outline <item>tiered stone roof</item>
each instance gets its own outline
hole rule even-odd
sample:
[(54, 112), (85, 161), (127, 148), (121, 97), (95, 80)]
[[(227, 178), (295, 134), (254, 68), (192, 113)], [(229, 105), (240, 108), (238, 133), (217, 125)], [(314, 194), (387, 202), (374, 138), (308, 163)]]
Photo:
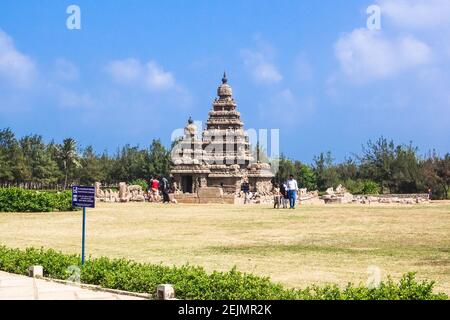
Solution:
[[(201, 140), (197, 135), (197, 128), (190, 118), (185, 129), (185, 136), (181, 143), (182, 153), (175, 160), (175, 165), (207, 165), (211, 167), (227, 165), (237, 168), (245, 169), (253, 159), (250, 148), (250, 145), (248, 137), (244, 130), (244, 124), (241, 119), (241, 115), (237, 110), (237, 105), (232, 95), (232, 89), (229, 83), (225, 72), (222, 79), (222, 83), (218, 88), (217, 93), (218, 97), (214, 100)], [(203, 171), (208, 171), (205, 167)]]

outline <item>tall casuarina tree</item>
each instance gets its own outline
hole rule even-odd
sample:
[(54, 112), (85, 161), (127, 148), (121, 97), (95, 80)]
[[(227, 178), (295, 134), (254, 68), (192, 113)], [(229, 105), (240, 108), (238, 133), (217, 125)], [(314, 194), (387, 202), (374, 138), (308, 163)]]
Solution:
[(66, 190), (67, 186), (69, 172), (72, 168), (76, 168), (81, 166), (77, 152), (77, 143), (74, 139), (68, 138), (63, 141), (63, 144), (59, 146), (58, 155), (63, 167), (64, 172), (65, 176), (64, 185), (64, 190)]

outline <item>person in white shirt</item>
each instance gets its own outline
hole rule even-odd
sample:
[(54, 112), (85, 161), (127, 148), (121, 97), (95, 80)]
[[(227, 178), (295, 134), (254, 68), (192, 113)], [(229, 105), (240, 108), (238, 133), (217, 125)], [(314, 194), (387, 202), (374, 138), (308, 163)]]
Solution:
[(295, 209), (296, 201), (298, 190), (298, 185), (296, 180), (295, 180), (293, 175), (290, 175), (290, 177), (288, 181), (287, 182), (287, 188), (288, 196), (290, 204), (290, 209)]

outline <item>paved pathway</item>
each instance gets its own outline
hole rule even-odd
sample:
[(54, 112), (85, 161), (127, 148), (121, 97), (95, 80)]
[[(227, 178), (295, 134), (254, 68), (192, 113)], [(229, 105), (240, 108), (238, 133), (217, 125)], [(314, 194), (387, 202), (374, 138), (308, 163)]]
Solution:
[(41, 279), (36, 279), (24, 276), (12, 274), (0, 271), (0, 300), (142, 300), (143, 298), (102, 291), (90, 290), (76, 286), (53, 282)]

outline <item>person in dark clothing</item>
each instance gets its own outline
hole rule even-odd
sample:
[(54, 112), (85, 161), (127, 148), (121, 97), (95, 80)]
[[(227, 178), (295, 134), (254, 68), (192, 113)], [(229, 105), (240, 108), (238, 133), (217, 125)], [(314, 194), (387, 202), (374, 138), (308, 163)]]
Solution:
[(289, 200), (287, 189), (287, 186), (285, 182), (281, 182), (279, 187), (280, 189), (280, 193), (282, 196), (282, 204), (284, 209), (288, 208), (287, 207), (287, 204)]
[(170, 203), (169, 190), (169, 183), (168, 181), (164, 176), (161, 180), (160, 186), (163, 197), (163, 203)]
[(241, 186), (241, 190), (244, 194), (244, 204), (247, 204), (248, 199), (248, 195), (250, 191), (250, 187), (249, 183), (243, 183)]

